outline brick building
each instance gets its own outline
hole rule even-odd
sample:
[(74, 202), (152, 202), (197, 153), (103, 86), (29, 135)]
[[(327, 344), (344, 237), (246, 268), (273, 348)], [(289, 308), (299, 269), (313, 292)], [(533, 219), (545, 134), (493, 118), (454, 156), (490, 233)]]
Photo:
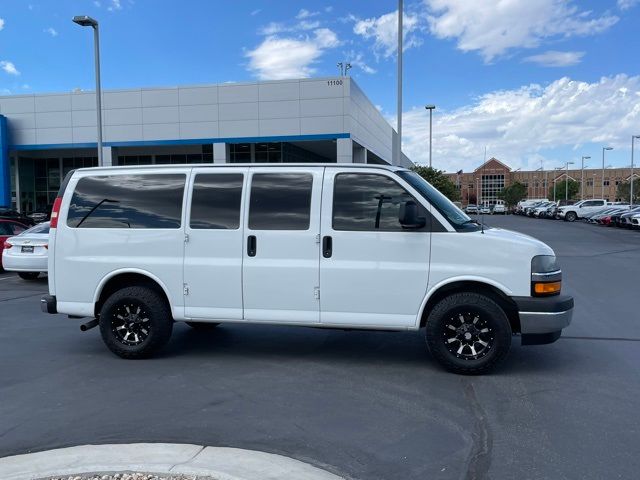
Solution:
[[(581, 187), (576, 198), (582, 200), (582, 191), (585, 199), (590, 198), (604, 198), (610, 200), (619, 200), (616, 195), (618, 184), (630, 181), (631, 168), (610, 168), (605, 170), (604, 181), (601, 169), (585, 169), (583, 173), (580, 169), (559, 170), (527, 171), (513, 170), (507, 165), (495, 158), (491, 158), (472, 172), (446, 173), (447, 177), (460, 189), (463, 206), (469, 203), (487, 204), (492, 205), (496, 203), (500, 190), (516, 181), (524, 184), (527, 189), (527, 199), (548, 198), (549, 187), (553, 187), (554, 183), (563, 181), (566, 177), (579, 183)], [(565, 192), (558, 189), (556, 193), (556, 199), (565, 199)], [(634, 179), (640, 178), (640, 169), (635, 169), (634, 174)], [(584, 188), (581, 184), (584, 177)]]

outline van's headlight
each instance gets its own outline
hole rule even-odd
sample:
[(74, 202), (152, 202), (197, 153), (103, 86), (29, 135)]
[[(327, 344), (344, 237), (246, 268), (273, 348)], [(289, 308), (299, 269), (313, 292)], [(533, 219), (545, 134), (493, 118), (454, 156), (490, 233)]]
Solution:
[(547, 296), (560, 294), (562, 279), (562, 273), (558, 263), (556, 257), (552, 255), (540, 255), (532, 258), (531, 265), (531, 292), (532, 296)]

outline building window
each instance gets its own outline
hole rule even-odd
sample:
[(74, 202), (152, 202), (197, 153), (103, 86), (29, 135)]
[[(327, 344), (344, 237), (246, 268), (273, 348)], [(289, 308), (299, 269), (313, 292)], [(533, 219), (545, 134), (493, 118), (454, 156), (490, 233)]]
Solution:
[(592, 187), (593, 185), (593, 179), (588, 179), (586, 184), (588, 185), (586, 186)]
[(468, 185), (468, 189), (474, 189), (474, 185), (473, 183), (469, 183)]
[(279, 142), (273, 142), (271, 143), (261, 143), (255, 144), (255, 162), (266, 163), (282, 163), (282, 144)]
[(251, 163), (251, 145), (247, 143), (243, 143), (241, 144), (230, 144), (230, 163)]
[(605, 187), (606, 186), (609, 186), (610, 184), (610, 183), (609, 179), (605, 179), (603, 183)]

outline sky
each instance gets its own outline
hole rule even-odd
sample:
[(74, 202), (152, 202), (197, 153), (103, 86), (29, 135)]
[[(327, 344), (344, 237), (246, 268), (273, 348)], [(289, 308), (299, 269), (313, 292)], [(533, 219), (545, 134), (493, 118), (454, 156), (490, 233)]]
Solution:
[[(589, 167), (602, 167), (602, 145), (615, 148), (606, 152), (606, 163), (615, 166), (630, 165), (631, 136), (640, 132), (640, 0), (405, 0), (404, 17), (403, 150), (415, 163), (428, 163), (428, 116), (424, 104), (435, 104), (433, 127), (433, 166), (448, 171), (471, 171), (483, 162), (484, 151), (516, 169), (554, 168), (587, 155)], [(102, 84), (104, 89), (180, 85), (331, 76), (338, 75), (337, 62), (351, 62), (350, 74), (387, 119), (395, 126), (396, 95), (397, 0), (299, 0), (295, 1), (273, 0), (0, 0), (0, 95), (94, 89), (92, 32), (70, 22), (73, 15), (88, 14), (100, 21)]]

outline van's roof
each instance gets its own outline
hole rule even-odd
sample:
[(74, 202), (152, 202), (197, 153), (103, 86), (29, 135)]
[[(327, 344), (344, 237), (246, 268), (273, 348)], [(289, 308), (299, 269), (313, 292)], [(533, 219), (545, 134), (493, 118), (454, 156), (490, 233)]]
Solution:
[(408, 169), (404, 167), (388, 165), (374, 164), (329, 163), (220, 163), (216, 164), (208, 163), (202, 163), (198, 164), (162, 164), (122, 166), (107, 166), (101, 167), (79, 168), (74, 171), (83, 172), (89, 171), (94, 172), (100, 172), (117, 171), (125, 169), (130, 170), (153, 170), (183, 168), (214, 168), (245, 167), (263, 167), (276, 168), (299, 167), (333, 167), (358, 169), (363, 168), (368, 168), (381, 169), (391, 171), (407, 171)]

